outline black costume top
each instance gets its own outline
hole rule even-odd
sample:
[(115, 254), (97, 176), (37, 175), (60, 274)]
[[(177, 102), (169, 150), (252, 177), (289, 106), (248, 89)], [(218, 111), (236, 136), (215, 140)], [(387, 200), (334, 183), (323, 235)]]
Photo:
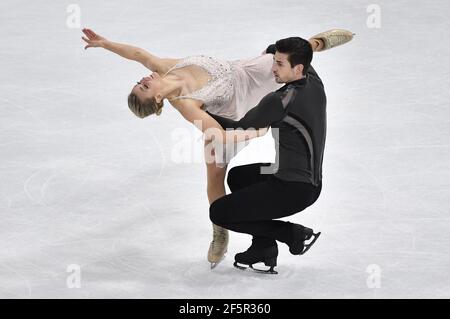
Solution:
[(288, 83), (278, 90), (267, 95), (238, 122), (209, 113), (224, 129), (230, 128), (255, 129), (264, 128), (270, 126), (272, 130), (272, 135), (275, 140), (276, 150), (276, 161), (275, 165), (278, 169), (274, 172), (275, 176), (283, 180), (305, 182), (310, 183), (317, 186), (322, 179), (322, 166), (326, 134), (326, 97), (322, 81), (311, 65), (306, 75), (302, 79)]

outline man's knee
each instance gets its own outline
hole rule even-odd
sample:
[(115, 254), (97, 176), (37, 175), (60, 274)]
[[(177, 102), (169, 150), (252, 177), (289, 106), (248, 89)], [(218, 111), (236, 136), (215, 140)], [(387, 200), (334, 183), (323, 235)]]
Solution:
[(227, 223), (226, 222), (225, 216), (227, 215), (227, 201), (226, 197), (221, 197), (213, 202), (210, 206), (210, 220), (215, 224), (221, 226), (222, 226)]
[(227, 183), (229, 187), (232, 192), (238, 189), (239, 189), (238, 167), (233, 167), (233, 168), (229, 170), (227, 178)]

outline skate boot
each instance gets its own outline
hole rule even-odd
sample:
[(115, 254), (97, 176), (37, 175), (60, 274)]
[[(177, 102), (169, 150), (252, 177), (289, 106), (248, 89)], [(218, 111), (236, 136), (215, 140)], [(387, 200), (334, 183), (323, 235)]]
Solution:
[[(277, 264), (278, 248), (275, 240), (265, 238), (261, 240), (261, 238), (254, 238), (250, 247), (245, 252), (239, 253), (235, 255), (235, 259), (234, 266), (239, 269), (243, 270), (250, 269), (254, 271), (259, 273), (272, 274), (277, 274), (274, 268)], [(265, 270), (254, 268), (253, 265), (260, 262), (264, 263), (267, 266), (271, 268)]]
[(225, 257), (227, 250), (229, 237), (228, 236), (228, 230), (214, 224), (213, 225), (213, 239), (209, 246), (208, 255), (208, 260), (211, 264), (211, 269), (215, 268)]
[(312, 229), (296, 224), (292, 224), (292, 242), (288, 243), (290, 254), (297, 255), (302, 255), (306, 253), (312, 246), (316, 241), (321, 234), (320, 232), (314, 233)]
[(341, 29), (333, 29), (328, 31), (322, 32), (310, 38), (316, 40), (320, 40), (324, 44), (316, 50), (318, 52), (330, 49), (337, 46), (344, 44), (348, 42), (352, 39), (355, 34), (349, 31)]

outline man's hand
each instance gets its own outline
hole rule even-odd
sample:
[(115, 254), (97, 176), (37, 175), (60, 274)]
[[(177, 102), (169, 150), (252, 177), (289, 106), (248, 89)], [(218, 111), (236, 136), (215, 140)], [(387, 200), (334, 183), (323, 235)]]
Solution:
[(102, 47), (104, 43), (106, 43), (108, 40), (92, 31), (93, 30), (85, 28), (81, 30), (86, 36), (87, 37), (82, 37), (83, 40), (89, 44), (85, 46), (85, 49), (92, 47)]

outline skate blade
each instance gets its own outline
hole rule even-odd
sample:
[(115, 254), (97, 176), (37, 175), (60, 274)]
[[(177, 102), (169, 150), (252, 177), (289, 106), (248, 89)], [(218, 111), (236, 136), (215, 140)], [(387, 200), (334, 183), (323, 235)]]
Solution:
[(226, 255), (226, 252), (221, 258), (220, 260), (215, 263), (211, 263), (211, 270), (215, 268), (225, 259)]
[(278, 274), (278, 272), (273, 269), (273, 267), (269, 268), (271, 269), (264, 270), (258, 269), (253, 267), (253, 265), (246, 266), (242, 266), (240, 265), (236, 262), (233, 263), (235, 264), (233, 264), (235, 268), (245, 271), (250, 270), (257, 273), (266, 274)]
[(309, 244), (305, 244), (305, 248), (304, 249), (301, 253), (300, 255), (302, 255), (306, 253), (312, 246), (314, 244), (321, 234), (321, 232), (317, 232), (319, 233), (313, 234), (313, 238), (311, 242)]

